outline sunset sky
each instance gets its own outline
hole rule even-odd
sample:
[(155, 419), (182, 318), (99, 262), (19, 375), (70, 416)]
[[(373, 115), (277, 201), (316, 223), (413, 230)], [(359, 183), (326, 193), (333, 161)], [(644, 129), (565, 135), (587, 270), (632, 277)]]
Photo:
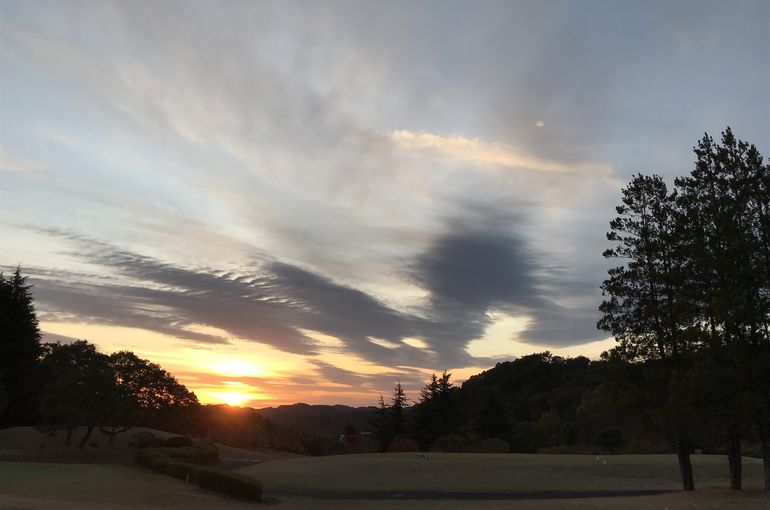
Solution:
[(86, 338), (108, 352), (127, 348), (164, 366), (207, 402), (227, 402), (261, 407), (296, 402), (372, 405), (400, 379), (412, 400), (432, 372), (448, 369), (458, 382), (504, 359), (540, 351), (595, 357), (615, 342), (595, 327), (607, 264), (601, 256), (619, 192), (633, 172), (656, 172), (671, 180), (692, 170), (692, 147), (705, 131), (715, 136), (729, 124), (739, 138), (753, 142), (766, 157), (770, 152), (770, 1), (507, 1), (503, 2), (247, 1), (1, 1), (0, 6), (0, 265), (6, 273), (19, 263), (31, 278), (45, 339)]

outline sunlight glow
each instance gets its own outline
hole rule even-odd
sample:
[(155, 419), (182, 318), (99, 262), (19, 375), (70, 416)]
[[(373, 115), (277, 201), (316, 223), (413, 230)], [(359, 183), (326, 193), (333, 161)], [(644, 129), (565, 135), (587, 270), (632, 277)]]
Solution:
[(226, 392), (222, 393), (215, 393), (211, 395), (222, 403), (233, 406), (239, 406), (253, 399), (249, 394), (235, 392)]
[(231, 359), (214, 365), (212, 368), (217, 372), (224, 375), (239, 377), (255, 377), (263, 374), (264, 372), (255, 366), (254, 364), (244, 360), (238, 359)]

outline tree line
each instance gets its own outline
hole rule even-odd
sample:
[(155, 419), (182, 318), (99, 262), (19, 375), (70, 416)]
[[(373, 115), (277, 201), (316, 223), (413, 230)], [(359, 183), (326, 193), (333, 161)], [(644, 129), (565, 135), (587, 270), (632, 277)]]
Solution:
[[(67, 343), (42, 343), (30, 285), (18, 266), (8, 278), (0, 272), (0, 428), (32, 425), (48, 433), (62, 432), (65, 446), (86, 447), (95, 429), (107, 437), (110, 447), (116, 436), (138, 425), (201, 437), (238, 447), (266, 447), (301, 453), (306, 438), (271, 422), (252, 409), (232, 409), (225, 406), (201, 405), (196, 395), (160, 366), (129, 351), (121, 351), (110, 354), (101, 353), (95, 345), (84, 340)], [(79, 437), (73, 437), (81, 427), (85, 432)]]

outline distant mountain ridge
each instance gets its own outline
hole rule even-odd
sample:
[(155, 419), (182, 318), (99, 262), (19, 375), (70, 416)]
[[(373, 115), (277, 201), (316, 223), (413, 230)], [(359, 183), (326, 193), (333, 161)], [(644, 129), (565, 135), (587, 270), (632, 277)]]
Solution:
[(351, 424), (360, 432), (368, 430), (370, 420), (373, 416), (376, 409), (374, 406), (354, 407), (339, 404), (335, 405), (312, 405), (304, 403), (295, 404), (255, 409), (257, 413), (278, 425), (289, 428), (297, 432), (314, 435), (332, 437), (338, 437), (343, 431), (347, 424)]

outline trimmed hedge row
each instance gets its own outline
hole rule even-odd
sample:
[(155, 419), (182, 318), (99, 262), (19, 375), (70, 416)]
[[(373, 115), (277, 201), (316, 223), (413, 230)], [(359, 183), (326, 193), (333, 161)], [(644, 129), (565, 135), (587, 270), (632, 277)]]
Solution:
[(149, 448), (138, 450), (135, 454), (135, 459), (138, 463), (149, 466), (153, 459), (160, 456), (178, 460), (195, 464), (206, 464), (216, 462), (219, 458), (219, 452), (215, 449), (211, 449), (194, 446), (186, 447), (167, 447)]
[(210, 467), (199, 466), (195, 466), (195, 469), (189, 475), (191, 481), (200, 487), (234, 496), (239, 498), (260, 501), (262, 494), (262, 488), (259, 481), (250, 477), (241, 474)]
[(139, 450), (135, 453), (135, 461), (158, 472), (192, 483), (200, 487), (244, 499), (261, 501), (262, 489), (260, 482), (247, 476), (213, 467), (200, 465), (205, 462), (212, 462), (218, 459), (218, 454), (212, 459), (212, 450), (194, 447), (166, 448), (162, 447)]

